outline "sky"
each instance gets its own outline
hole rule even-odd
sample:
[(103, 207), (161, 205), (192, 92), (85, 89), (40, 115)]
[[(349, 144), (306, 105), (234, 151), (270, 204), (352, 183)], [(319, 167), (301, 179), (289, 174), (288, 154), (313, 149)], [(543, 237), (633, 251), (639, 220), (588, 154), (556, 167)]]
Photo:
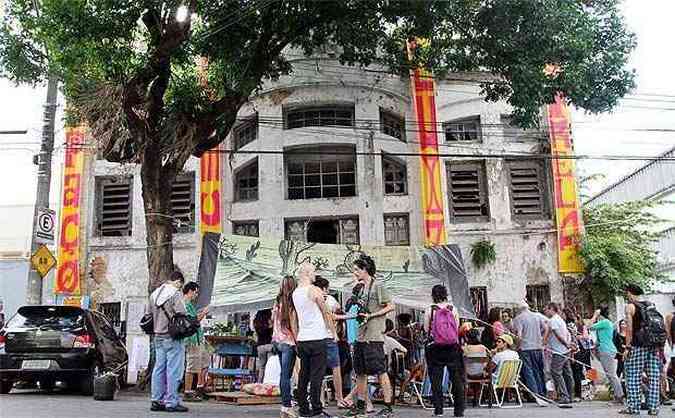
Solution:
[[(596, 116), (588, 115), (581, 111), (573, 111), (573, 136), (576, 152), (585, 155), (657, 155), (675, 145), (675, 133), (634, 132), (630, 129), (659, 128), (675, 130), (675, 79), (672, 74), (675, 67), (675, 56), (672, 52), (675, 29), (671, 18), (675, 15), (675, 0), (626, 0), (622, 6), (628, 26), (637, 34), (638, 45), (628, 65), (637, 71), (637, 89), (632, 93), (641, 100), (625, 100), (613, 113)], [(26, 249), (31, 228), (32, 208), (35, 198), (37, 167), (32, 164), (32, 157), (39, 149), (43, 103), (46, 95), (45, 87), (15, 87), (8, 80), (0, 79), (0, 130), (28, 130), (26, 135), (0, 136), (0, 213), (0, 250)], [(594, 194), (644, 164), (639, 161), (610, 161), (592, 160), (578, 162), (578, 175), (583, 176), (601, 174), (605, 177), (590, 184), (587, 193)], [(62, 124), (57, 124), (57, 135), (53, 171), (54, 179), (50, 201), (52, 208), (56, 207), (56, 197), (60, 191), (60, 165), (63, 160), (62, 149), (57, 148), (63, 143)], [(59, 98), (59, 110), (62, 111), (63, 100)]]

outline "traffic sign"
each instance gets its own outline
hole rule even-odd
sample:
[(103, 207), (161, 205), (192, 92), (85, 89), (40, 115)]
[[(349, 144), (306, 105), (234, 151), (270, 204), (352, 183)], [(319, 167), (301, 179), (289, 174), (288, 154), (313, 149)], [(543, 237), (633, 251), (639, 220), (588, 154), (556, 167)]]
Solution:
[(34, 268), (43, 279), (55, 265), (56, 265), (57, 261), (49, 249), (44, 245), (40, 245), (34, 253), (31, 258), (31, 263)]
[(36, 219), (36, 224), (34, 228), (36, 241), (41, 243), (50, 244), (54, 242), (55, 218), (55, 211), (47, 208), (38, 208), (38, 211)]

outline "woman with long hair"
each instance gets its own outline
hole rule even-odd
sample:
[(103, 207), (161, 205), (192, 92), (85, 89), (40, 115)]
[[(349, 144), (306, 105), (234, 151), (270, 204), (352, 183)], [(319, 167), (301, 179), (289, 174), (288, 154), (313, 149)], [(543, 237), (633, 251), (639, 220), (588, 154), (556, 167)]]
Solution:
[(496, 349), (496, 338), (504, 334), (505, 330), (504, 326), (501, 321), (501, 317), (502, 309), (498, 307), (494, 307), (490, 309), (488, 316), (488, 322), (489, 326), (484, 329), (481, 336), (481, 341), (484, 346), (491, 350)]
[(297, 286), (294, 276), (286, 276), (281, 281), (280, 288), (273, 311), (273, 334), (272, 339), (275, 350), (279, 356), (281, 366), (280, 383), (280, 389), (282, 402), (280, 418), (293, 418), (297, 416), (292, 407), (292, 385), (291, 380), (296, 357), (297, 318), (292, 298), (292, 295)]

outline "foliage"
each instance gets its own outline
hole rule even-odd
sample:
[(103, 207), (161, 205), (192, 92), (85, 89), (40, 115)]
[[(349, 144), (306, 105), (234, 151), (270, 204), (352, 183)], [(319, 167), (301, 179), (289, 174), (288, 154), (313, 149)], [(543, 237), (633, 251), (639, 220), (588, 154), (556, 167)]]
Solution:
[(661, 202), (636, 201), (617, 204), (607, 204), (595, 206), (584, 206), (583, 211), (584, 222), (587, 226), (581, 244), (580, 253), (585, 265), (585, 275), (582, 286), (590, 285), (590, 291), (595, 303), (612, 301), (613, 297), (621, 295), (626, 285), (630, 283), (638, 284), (647, 291), (651, 288), (654, 282), (662, 279), (657, 268), (657, 254), (652, 245), (661, 236), (653, 230), (661, 221), (648, 210)]
[[(377, 0), (6, 0), (0, 35), (0, 75), (20, 83), (41, 83), (50, 75), (58, 75), (68, 102), (68, 120), (86, 122), (100, 154), (109, 161), (140, 163), (143, 195), (146, 217), (150, 290), (169, 274), (173, 264), (169, 193), (172, 182), (191, 155), (199, 156), (223, 141), (236, 122), (237, 112), (264, 83), (292, 72), (291, 53), (309, 55), (331, 48), (343, 64), (360, 65), (378, 64), (381, 69), (406, 75), (411, 66), (425, 65), (441, 77), (457, 72), (480, 73), (482, 93), (489, 101), (504, 100), (514, 107), (514, 121), (525, 127), (537, 122), (541, 106), (552, 101), (560, 91), (573, 105), (595, 113), (611, 110), (634, 85), (634, 74), (624, 68), (635, 42), (618, 11), (619, 0), (437, 0), (431, 1)], [(425, 38), (411, 62), (407, 61), (404, 42), (412, 37)], [(546, 76), (541, 69), (552, 63), (560, 69), (556, 76)], [(179, 10), (185, 11), (185, 20), (177, 20)]]
[(496, 260), (496, 253), (495, 244), (487, 239), (483, 239), (476, 242), (471, 245), (471, 256), (472, 262), (477, 269), (481, 269), (489, 264), (493, 264)]

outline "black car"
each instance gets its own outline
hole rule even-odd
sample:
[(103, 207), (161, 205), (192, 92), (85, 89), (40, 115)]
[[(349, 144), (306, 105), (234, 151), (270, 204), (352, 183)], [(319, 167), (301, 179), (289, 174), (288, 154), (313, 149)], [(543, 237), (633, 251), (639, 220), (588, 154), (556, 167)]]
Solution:
[(68, 387), (78, 389), (83, 395), (91, 395), (93, 391), (93, 379), (95, 374), (110, 371), (120, 372), (124, 369), (128, 359), (125, 347), (107, 318), (100, 312), (69, 306), (22, 306), (0, 332), (0, 395), (9, 393), (15, 382), (39, 382), (42, 389), (52, 389), (56, 381), (64, 382)]

